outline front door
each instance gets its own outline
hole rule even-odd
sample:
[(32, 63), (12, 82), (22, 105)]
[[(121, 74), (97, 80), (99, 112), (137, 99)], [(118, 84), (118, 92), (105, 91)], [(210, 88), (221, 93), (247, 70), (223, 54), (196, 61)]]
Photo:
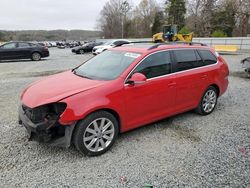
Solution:
[(141, 62), (132, 72), (128, 78), (134, 73), (138, 72), (143, 74), (147, 77), (147, 81), (141, 84), (129, 85), (131, 84), (125, 84), (124, 90), (125, 96), (126, 126), (128, 129), (132, 129), (144, 124), (152, 122), (163, 118), (172, 112), (173, 107), (175, 103), (176, 86), (175, 79), (175, 75), (170, 75), (171, 71), (171, 61), (170, 54), (167, 50), (163, 52), (160, 52), (150, 55)]
[(1, 60), (16, 59), (18, 55), (17, 52), (18, 51), (17, 47), (17, 43), (13, 42), (12, 42), (1, 46), (0, 51), (0, 58)]

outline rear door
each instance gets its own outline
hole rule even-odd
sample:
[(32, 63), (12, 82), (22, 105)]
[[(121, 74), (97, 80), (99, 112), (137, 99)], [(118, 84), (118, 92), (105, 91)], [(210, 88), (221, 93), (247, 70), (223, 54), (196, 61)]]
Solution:
[(128, 130), (139, 126), (162, 118), (166, 116), (172, 112), (175, 101), (175, 94), (176, 90), (175, 83), (175, 75), (171, 75), (172, 69), (171, 63), (172, 63), (169, 50), (164, 52), (158, 52), (154, 54), (150, 55), (141, 62), (130, 75), (130, 76), (134, 73), (138, 72), (143, 74), (147, 77), (147, 81), (145, 83), (132, 85), (126, 84), (124, 89), (125, 96), (126, 116)]
[(202, 59), (198, 53), (195, 49), (180, 49), (172, 51), (174, 55), (175, 61), (174, 65), (175, 64), (174, 68), (176, 73), (176, 91), (177, 89), (176, 98), (176, 108), (178, 112), (183, 111), (191, 109), (196, 107), (198, 104), (200, 100), (202, 95), (206, 88), (208, 83), (208, 77), (206, 68), (204, 67), (204, 63)]
[(17, 48), (18, 46), (18, 57), (21, 58), (30, 58), (31, 56), (31, 47), (29, 43), (19, 42)]

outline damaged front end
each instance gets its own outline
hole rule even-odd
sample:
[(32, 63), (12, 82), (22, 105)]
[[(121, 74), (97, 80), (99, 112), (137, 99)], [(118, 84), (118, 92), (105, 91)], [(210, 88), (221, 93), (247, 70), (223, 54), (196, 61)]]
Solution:
[(246, 58), (241, 61), (242, 67), (248, 75), (249, 78), (250, 76), (250, 57)]
[(24, 125), (27, 130), (30, 140), (35, 140), (39, 142), (44, 142), (48, 143), (53, 146), (65, 147), (69, 147), (71, 142), (71, 138), (75, 124), (67, 125), (61, 125), (59, 122), (60, 115), (63, 113), (66, 108), (66, 103), (53, 103), (34, 108), (30, 108), (24, 105), (20, 105), (19, 110), (19, 124)]

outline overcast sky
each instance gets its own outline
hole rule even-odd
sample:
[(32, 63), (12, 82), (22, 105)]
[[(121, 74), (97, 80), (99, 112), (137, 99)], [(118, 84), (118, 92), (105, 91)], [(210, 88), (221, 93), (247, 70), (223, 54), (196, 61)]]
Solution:
[[(103, 6), (108, 0), (0, 0), (0, 30), (14, 30), (43, 29), (47, 30), (56, 29), (80, 29), (95, 30), (96, 26), (96, 21)], [(131, 0), (135, 7), (141, 0)]]

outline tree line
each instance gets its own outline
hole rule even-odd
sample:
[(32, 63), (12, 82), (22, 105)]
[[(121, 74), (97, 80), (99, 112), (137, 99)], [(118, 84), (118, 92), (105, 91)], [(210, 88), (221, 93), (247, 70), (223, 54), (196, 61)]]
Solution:
[(162, 31), (162, 25), (173, 24), (177, 24), (179, 28), (179, 32), (185, 34), (193, 31), (195, 36), (204, 37), (221, 37), (244, 36), (250, 35), (250, 0), (163, 0), (159, 3), (154, 0), (141, 0), (137, 6), (133, 5), (132, 1), (126, 0), (109, 0), (104, 6), (100, 13), (100, 17), (97, 21), (97, 27), (101, 31), (104, 38), (138, 38), (150, 37), (154, 34)]
[(70, 40), (81, 41), (95, 39), (100, 37), (100, 32), (98, 31), (78, 30), (53, 30), (49, 31), (43, 30), (34, 30), (14, 31), (6, 31), (0, 30), (0, 41), (53, 41)]

